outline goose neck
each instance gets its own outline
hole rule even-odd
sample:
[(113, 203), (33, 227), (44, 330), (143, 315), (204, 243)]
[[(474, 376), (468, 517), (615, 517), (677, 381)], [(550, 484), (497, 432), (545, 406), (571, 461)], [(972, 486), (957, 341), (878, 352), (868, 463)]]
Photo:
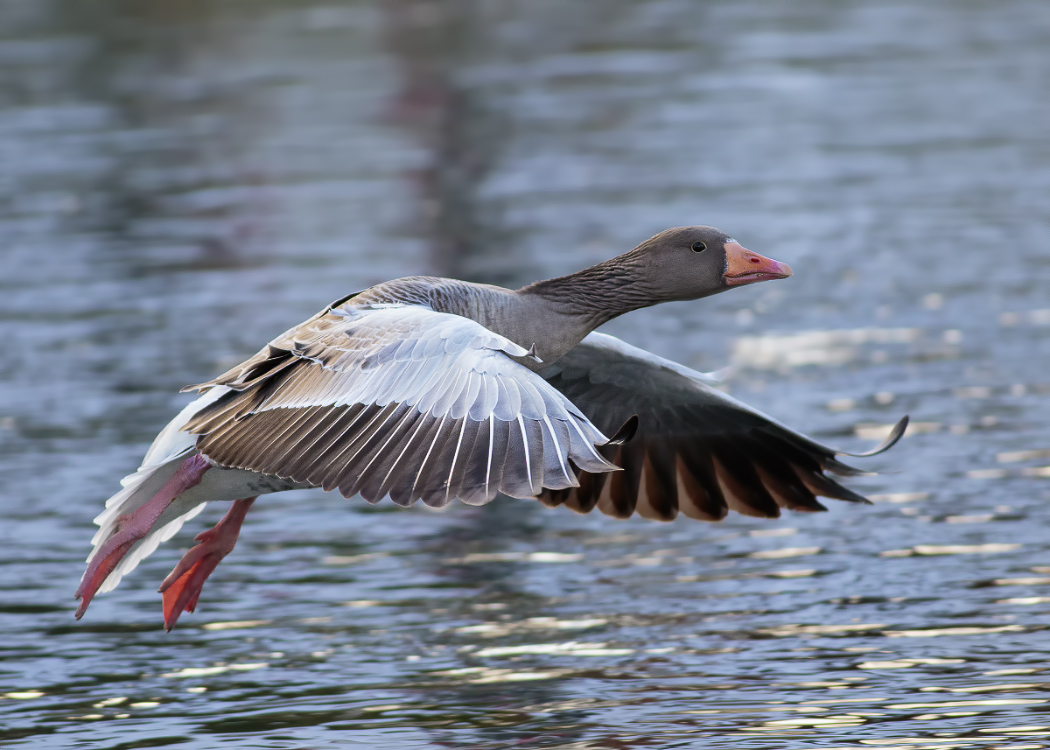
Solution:
[(587, 323), (592, 330), (622, 314), (655, 304), (660, 300), (642, 270), (627, 256), (621, 256), (569, 275), (533, 283), (519, 290), (520, 295), (539, 298), (543, 301), (544, 306), (561, 315), (577, 318)]

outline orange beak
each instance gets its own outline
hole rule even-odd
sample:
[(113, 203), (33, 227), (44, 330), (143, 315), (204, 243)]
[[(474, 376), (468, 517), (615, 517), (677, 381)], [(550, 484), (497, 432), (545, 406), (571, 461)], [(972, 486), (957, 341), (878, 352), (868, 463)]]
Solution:
[(780, 279), (792, 276), (793, 272), (787, 264), (770, 259), (746, 249), (736, 242), (725, 243), (726, 263), (726, 269), (723, 275), (725, 282), (728, 286), (740, 286), (773, 279)]

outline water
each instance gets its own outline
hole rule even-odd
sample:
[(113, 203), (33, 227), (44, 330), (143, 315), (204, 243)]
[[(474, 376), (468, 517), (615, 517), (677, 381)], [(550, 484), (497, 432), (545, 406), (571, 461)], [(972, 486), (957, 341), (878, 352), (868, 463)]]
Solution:
[[(1050, 509), (1050, 299), (1050, 128), (1050, 16), (1038, 0), (939, 3), (727, 0), (581, 3), (379, 2), (148, 2), (0, 0), (0, 317), (6, 354), (0, 361), (0, 743), (10, 747), (511, 748), (1041, 748), (1049, 745)], [(100, 505), (185, 398), (177, 389), (207, 379), (333, 299), (386, 278), (425, 271), (513, 285), (571, 270), (618, 253), (667, 225), (708, 222), (795, 268), (796, 277), (693, 304), (666, 305), (613, 322), (608, 331), (704, 370), (727, 366), (733, 394), (826, 441), (857, 449), (906, 411), (917, 424), (901, 446), (865, 465), (886, 473), (852, 482), (877, 504), (767, 522), (734, 517), (719, 525), (581, 517), (516, 500), (440, 513), (374, 508), (317, 491), (269, 495), (253, 508), (237, 549), (207, 585), (200, 608), (165, 635), (155, 588), (193, 538), (223, 512), (212, 507), (74, 624), (72, 599)]]

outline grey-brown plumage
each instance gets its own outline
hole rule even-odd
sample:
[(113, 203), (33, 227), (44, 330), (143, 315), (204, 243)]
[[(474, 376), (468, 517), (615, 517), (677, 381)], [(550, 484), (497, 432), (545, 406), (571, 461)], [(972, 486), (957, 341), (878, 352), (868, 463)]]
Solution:
[[(437, 277), (411, 277), (384, 283), (344, 299), (271, 342), (253, 358), (199, 388), (228, 387), (230, 392), (196, 413), (183, 428), (198, 437), (196, 447), (219, 466), (262, 473), (376, 502), (388, 495), (396, 503), (442, 506), (456, 498), (473, 504), (488, 502), (499, 492), (587, 511), (596, 506), (609, 515), (671, 519), (680, 511), (692, 517), (718, 521), (730, 509), (751, 515), (777, 516), (780, 508), (822, 510), (816, 494), (851, 500), (861, 499), (823, 473), (849, 470), (834, 459), (834, 452), (725, 397), (686, 374), (687, 370), (605, 337), (587, 337), (593, 328), (624, 312), (665, 301), (703, 297), (727, 289), (730, 237), (710, 227), (690, 227), (664, 231), (628, 253), (566, 277), (538, 282), (517, 291)], [(605, 446), (607, 438), (635, 413), (641, 422), (638, 436), (626, 444)], [(739, 249), (743, 258), (778, 276), (781, 265)]]
[[(582, 271), (515, 290), (432, 277), (411, 277), (384, 283), (338, 301), (278, 337), (248, 360), (196, 389), (204, 392), (159, 434), (139, 469), (107, 503), (82, 587), (81, 615), (94, 592), (108, 590), (209, 501), (237, 501), (230, 513), (166, 581), (165, 620), (169, 628), (182, 609), (192, 609), (208, 571), (231, 549), (245, 514), (255, 495), (295, 488), (320, 487), (377, 502), (386, 496), (404, 506), (419, 500), (437, 508), (457, 499), (474, 504), (488, 502), (500, 492), (586, 512), (596, 507), (605, 514), (670, 520), (678, 515), (717, 521), (731, 511), (773, 518), (783, 509), (823, 511), (817, 496), (864, 501), (828, 475), (857, 473), (836, 459), (836, 452), (710, 388), (700, 374), (592, 330), (618, 315), (661, 302), (698, 299), (738, 286), (792, 275), (788, 266), (750, 252), (718, 229), (687, 226), (662, 232), (625, 254)], [(904, 419), (879, 451), (897, 442), (906, 423)]]

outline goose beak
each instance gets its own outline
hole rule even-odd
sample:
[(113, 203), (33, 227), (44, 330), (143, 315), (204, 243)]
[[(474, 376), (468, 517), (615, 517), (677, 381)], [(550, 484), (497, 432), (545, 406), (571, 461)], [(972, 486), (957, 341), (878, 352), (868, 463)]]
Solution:
[(726, 270), (722, 276), (727, 286), (740, 286), (773, 279), (780, 279), (789, 277), (793, 275), (792, 269), (786, 264), (776, 261), (748, 250), (736, 242), (727, 242), (724, 247), (726, 256)]

